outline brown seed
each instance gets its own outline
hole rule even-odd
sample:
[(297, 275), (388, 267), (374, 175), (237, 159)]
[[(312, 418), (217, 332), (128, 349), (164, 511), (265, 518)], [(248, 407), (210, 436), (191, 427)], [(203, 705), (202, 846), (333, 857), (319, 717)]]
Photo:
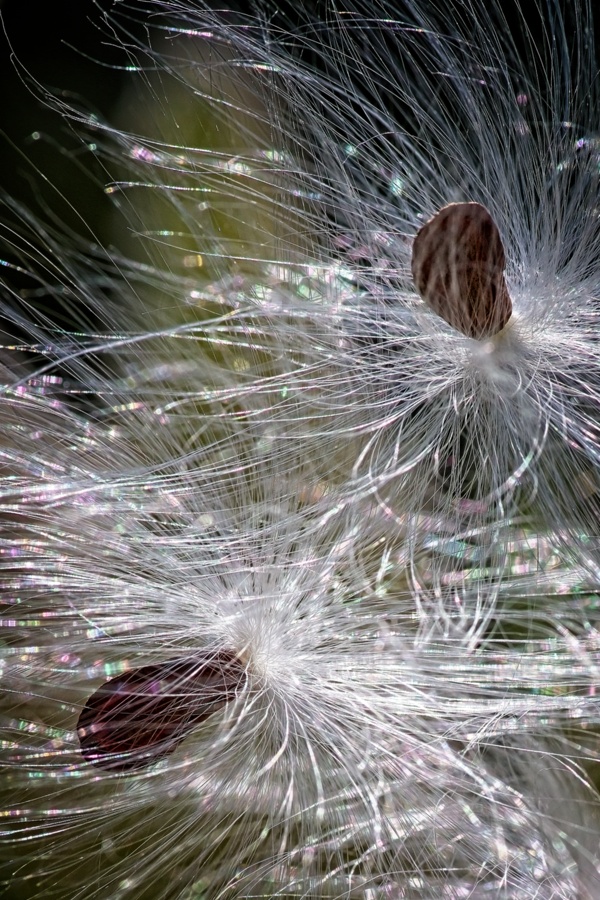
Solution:
[(152, 764), (172, 752), (194, 726), (203, 721), (235, 697), (245, 681), (245, 667), (236, 655), (227, 649), (208, 655), (172, 660), (127, 671), (107, 681), (89, 699), (79, 717), (77, 731), (83, 756), (89, 762), (101, 768), (121, 772), (142, 768)]
[(505, 253), (499, 231), (488, 210), (479, 203), (453, 203), (444, 207), (420, 229), (414, 240), (412, 256), (412, 274), (415, 285), (423, 300), (446, 322), (467, 336), (480, 339), (493, 336), (503, 329), (509, 320), (512, 312), (512, 305), (504, 277)]

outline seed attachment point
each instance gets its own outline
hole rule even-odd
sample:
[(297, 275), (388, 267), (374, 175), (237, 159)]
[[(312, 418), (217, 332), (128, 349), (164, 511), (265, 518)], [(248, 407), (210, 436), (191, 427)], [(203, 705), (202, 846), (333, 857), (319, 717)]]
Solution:
[(512, 304), (504, 277), (505, 253), (499, 231), (489, 211), (481, 203), (454, 203), (444, 206), (420, 229), (414, 240), (411, 266), (414, 283), (420, 295), (430, 308), (449, 324), (466, 336), (478, 339), (493, 337), (505, 327), (512, 315)]

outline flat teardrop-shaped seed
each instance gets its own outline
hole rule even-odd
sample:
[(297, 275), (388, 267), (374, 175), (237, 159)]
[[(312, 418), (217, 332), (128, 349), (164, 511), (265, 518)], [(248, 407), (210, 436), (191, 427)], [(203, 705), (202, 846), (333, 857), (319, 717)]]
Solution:
[(235, 697), (246, 681), (245, 666), (233, 652), (222, 650), (213, 654), (173, 660), (129, 670), (105, 682), (88, 700), (79, 717), (77, 731), (83, 756), (89, 762), (101, 768), (117, 772), (130, 771), (151, 765), (170, 753), (187, 735), (192, 727), (203, 721)]
[(412, 274), (415, 285), (423, 300), (446, 322), (467, 336), (478, 339), (494, 336), (505, 327), (512, 313), (512, 302), (504, 279), (505, 253), (499, 231), (488, 210), (479, 203), (454, 203), (445, 206), (419, 230), (414, 241), (412, 255)]

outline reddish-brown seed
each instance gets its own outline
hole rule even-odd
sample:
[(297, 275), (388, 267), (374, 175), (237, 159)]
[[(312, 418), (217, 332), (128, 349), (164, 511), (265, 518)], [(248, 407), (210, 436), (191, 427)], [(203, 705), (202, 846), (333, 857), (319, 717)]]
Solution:
[(88, 700), (79, 717), (77, 728), (82, 754), (87, 761), (103, 769), (121, 772), (144, 768), (169, 754), (186, 736), (192, 727), (203, 721), (237, 695), (245, 680), (245, 666), (232, 651), (223, 650), (207, 655), (173, 660), (129, 670), (105, 682)]
[(412, 273), (415, 286), (423, 299), (442, 319), (467, 336), (480, 339), (493, 336), (505, 327), (512, 313), (512, 302), (504, 279), (505, 253), (499, 231), (488, 210), (479, 203), (453, 203), (444, 207), (420, 229), (414, 240), (412, 256)]

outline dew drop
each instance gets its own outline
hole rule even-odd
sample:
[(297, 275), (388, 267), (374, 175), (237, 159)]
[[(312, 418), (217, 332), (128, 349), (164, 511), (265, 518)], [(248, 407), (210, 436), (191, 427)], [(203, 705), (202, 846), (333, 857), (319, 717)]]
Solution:
[(79, 717), (77, 731), (83, 756), (90, 764), (115, 772), (124, 772), (147, 767), (171, 753), (196, 724), (201, 723), (235, 697), (244, 684), (246, 676), (244, 665), (233, 651), (222, 650), (209, 654), (173, 660), (132, 669), (108, 680), (89, 698)]
[(419, 231), (414, 240), (412, 256), (412, 274), (415, 285), (422, 299), (443, 319), (466, 336), (479, 339), (492, 337), (501, 331), (508, 322), (512, 313), (512, 302), (504, 279), (505, 253), (499, 231), (488, 210), (479, 203), (454, 203), (443, 207)]

